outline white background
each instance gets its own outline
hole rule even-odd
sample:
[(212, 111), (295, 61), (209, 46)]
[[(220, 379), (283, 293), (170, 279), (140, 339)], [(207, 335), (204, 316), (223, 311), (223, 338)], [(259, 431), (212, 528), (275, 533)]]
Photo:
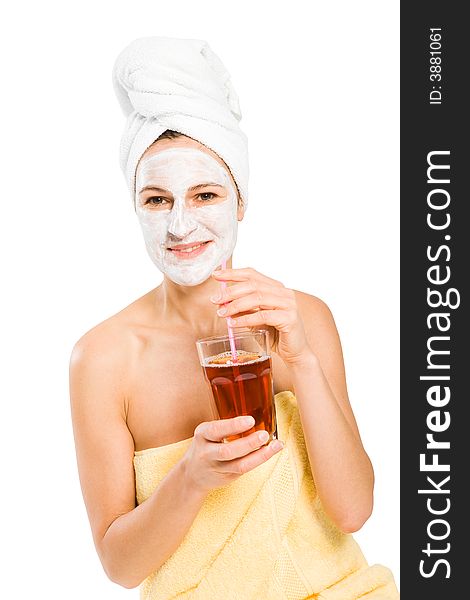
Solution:
[(135, 2), (26, 3), (10, 4), (9, 19), (3, 19), (0, 41), (2, 56), (2, 169), (1, 254), (3, 265), (1, 342), (3, 347), (2, 420), (2, 545), (8, 556), (2, 560), (2, 598), (138, 598), (138, 591), (124, 589), (107, 580), (95, 551), (78, 481), (68, 400), (68, 361), (73, 344), (84, 332), (160, 283), (162, 277), (148, 258), (118, 162), (118, 147), (124, 121), (110, 82), (114, 58), (131, 40), (149, 34), (206, 39), (231, 73), (243, 113), (242, 127), (249, 137), (251, 173), (249, 206), (240, 230), (233, 266), (251, 266), (291, 287), (319, 296), (331, 307), (342, 340), (351, 403), (376, 474), (374, 514), (355, 536), (369, 562), (389, 565), (399, 583), (399, 367), (398, 192), (399, 172), (398, 2), (361, 1), (357, 2), (245, 2), (199, 1)]

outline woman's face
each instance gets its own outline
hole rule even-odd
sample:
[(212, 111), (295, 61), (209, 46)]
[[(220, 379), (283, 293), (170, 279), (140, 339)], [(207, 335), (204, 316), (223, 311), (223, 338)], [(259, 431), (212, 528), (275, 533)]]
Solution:
[(233, 180), (227, 168), (218, 156), (201, 144), (188, 137), (160, 140), (148, 149), (140, 160), (136, 173), (136, 211), (143, 233), (147, 250), (154, 264), (175, 283), (187, 286), (198, 285), (210, 277), (212, 271), (231, 256), (236, 243), (238, 222), (244, 215), (238, 208), (238, 198)]

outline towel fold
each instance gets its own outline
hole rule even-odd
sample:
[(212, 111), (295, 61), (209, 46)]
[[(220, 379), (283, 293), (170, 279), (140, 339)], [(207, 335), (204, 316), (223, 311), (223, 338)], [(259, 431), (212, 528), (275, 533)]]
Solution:
[(248, 200), (248, 145), (247, 138), (240, 128), (241, 113), (238, 96), (231, 82), (230, 75), (220, 59), (203, 40), (151, 36), (136, 39), (121, 51), (115, 61), (112, 72), (113, 86), (122, 110), (127, 119), (120, 146), (120, 162), (133, 200), (135, 196), (135, 172), (139, 159), (148, 147), (166, 130), (175, 130), (200, 142), (215, 152), (226, 163), (236, 183), (245, 208)]
[[(141, 600), (189, 599), (200, 600), (304, 600), (311, 598), (322, 600), (395, 600), (399, 597), (392, 573), (382, 565), (369, 566), (352, 535), (342, 533), (325, 515), (316, 491), (310, 467), (295, 396), (289, 391), (275, 395), (279, 438), (285, 442), (285, 448), (266, 462), (227, 485), (210, 492), (186, 536), (174, 554), (141, 584)], [(134, 460), (137, 500), (139, 504), (146, 500), (173, 466), (182, 458), (193, 438), (189, 438), (167, 446), (135, 452)]]

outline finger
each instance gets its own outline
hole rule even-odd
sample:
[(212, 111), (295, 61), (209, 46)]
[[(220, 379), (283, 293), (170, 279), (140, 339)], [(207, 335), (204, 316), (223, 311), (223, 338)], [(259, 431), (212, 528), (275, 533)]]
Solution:
[(262, 325), (270, 325), (283, 332), (287, 332), (294, 326), (295, 316), (292, 311), (280, 310), (260, 310), (260, 311), (236, 317), (237, 318), (229, 317), (228, 320), (228, 325), (235, 327), (250, 327)]
[(219, 281), (244, 281), (252, 279), (268, 282), (278, 287), (283, 286), (282, 283), (274, 279), (268, 277), (251, 268), (243, 268), (239, 269), (218, 269), (211, 274)]
[(273, 293), (289, 299), (295, 300), (295, 294), (293, 290), (283, 287), (273, 286), (271, 283), (258, 280), (251, 279), (246, 281), (236, 283), (220, 291), (209, 299), (216, 304), (224, 304), (228, 302), (250, 294), (258, 294), (260, 298), (264, 294), (268, 294)]
[(255, 421), (252, 416), (239, 416), (233, 418), (216, 420), (207, 422), (200, 423), (194, 431), (194, 437), (216, 442), (222, 442), (223, 439), (231, 435), (242, 433), (254, 427)]
[(222, 306), (216, 311), (219, 316), (230, 316), (247, 311), (268, 309), (271, 310), (288, 310), (294, 308), (290, 300), (285, 296), (272, 293), (260, 293), (256, 292), (227, 303)]
[(223, 462), (219, 462), (217, 466), (217, 471), (225, 473), (234, 473), (240, 475), (250, 471), (265, 462), (275, 454), (279, 452), (285, 446), (278, 440), (272, 440), (269, 445), (260, 448), (243, 457), (231, 461)]
[[(222, 289), (216, 294), (210, 297), (210, 300), (216, 304), (223, 304), (229, 301), (237, 298), (254, 292), (258, 289), (258, 285), (252, 280), (247, 280), (245, 281), (236, 283), (222, 290)], [(262, 284), (263, 291), (266, 286)]]
[(214, 460), (221, 461), (230, 461), (248, 454), (259, 448), (267, 442), (269, 438), (269, 433), (263, 429), (252, 433), (248, 436), (231, 441), (227, 443), (219, 444), (213, 444)]

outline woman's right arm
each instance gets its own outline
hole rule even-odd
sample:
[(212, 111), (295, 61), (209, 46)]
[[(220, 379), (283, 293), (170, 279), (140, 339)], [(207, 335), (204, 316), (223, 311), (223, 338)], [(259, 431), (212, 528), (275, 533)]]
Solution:
[(135, 497), (134, 442), (126, 423), (125, 384), (123, 380), (125, 357), (121, 355), (120, 344), (105, 340), (93, 329), (74, 346), (70, 364), (70, 394), (72, 418), (80, 482), (96, 549), (106, 574), (113, 581), (127, 588), (136, 587), (149, 575), (163, 564), (176, 550), (191, 526), (210, 490), (226, 484), (270, 458), (279, 449), (272, 445), (260, 447), (261, 443), (256, 433), (227, 444), (218, 443), (227, 435), (248, 430), (252, 427), (239, 418), (202, 423), (196, 428), (192, 444), (182, 459), (170, 471), (146, 501), (137, 506)]
[(92, 330), (74, 346), (70, 364), (70, 393), (72, 418), (80, 482), (96, 549), (104, 569), (110, 579), (128, 588), (135, 587), (151, 572), (162, 564), (178, 546), (199, 510), (204, 499), (201, 493), (186, 486), (180, 463), (168, 474), (147, 501), (136, 507), (135, 492), (135, 477), (133, 465), (134, 441), (126, 423), (125, 387), (122, 379), (124, 367), (119, 346), (103, 339), (100, 333)]

